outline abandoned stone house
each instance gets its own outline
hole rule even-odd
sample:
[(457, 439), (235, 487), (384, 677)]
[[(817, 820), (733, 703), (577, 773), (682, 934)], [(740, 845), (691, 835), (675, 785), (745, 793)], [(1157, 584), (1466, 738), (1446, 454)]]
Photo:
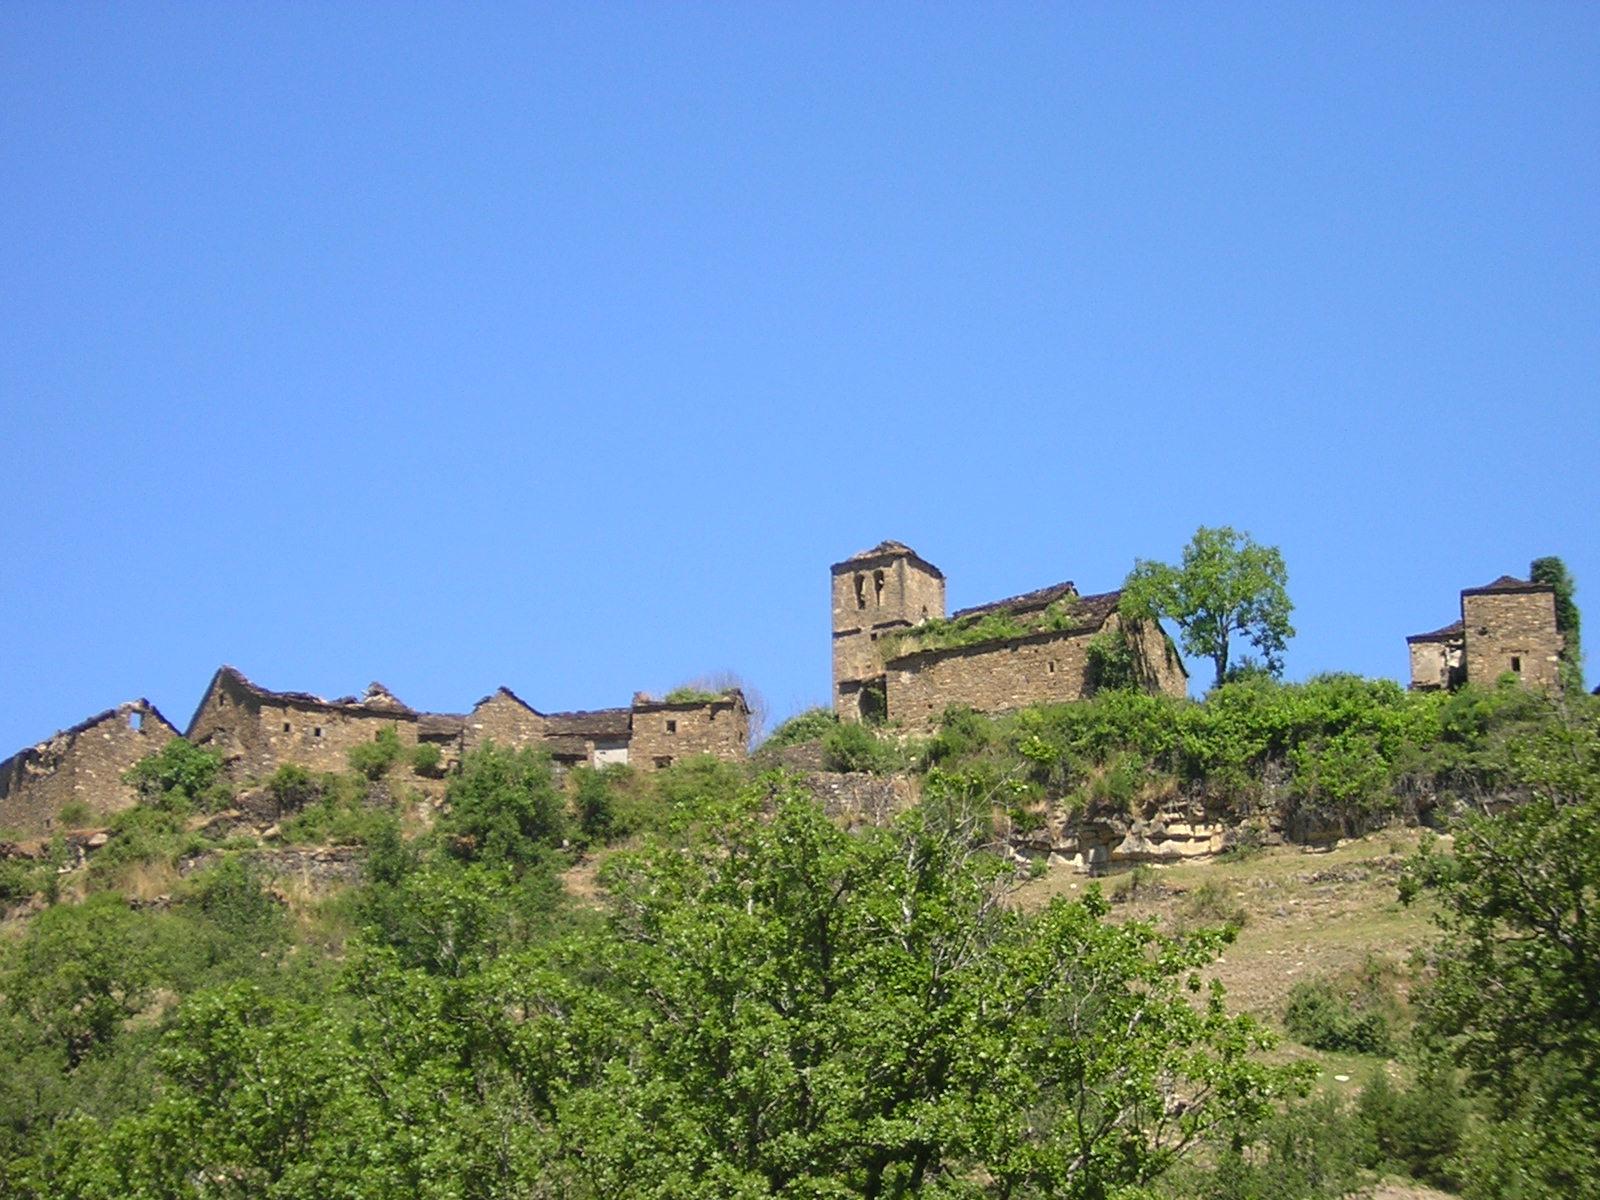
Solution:
[(179, 733), (148, 700), (139, 699), (108, 709), (19, 752), (0, 764), (0, 829), (11, 835), (30, 837), (51, 833), (61, 812), (70, 805), (81, 805), (88, 820), (94, 822), (135, 803), (135, 790), (122, 780), (126, 771)]
[[(404, 752), (429, 742), (440, 749), (435, 778), (447, 774), (466, 753), (490, 741), (503, 746), (546, 750), (558, 766), (630, 764), (647, 771), (665, 768), (678, 759), (703, 754), (734, 761), (747, 755), (750, 713), (740, 689), (659, 700), (637, 692), (630, 706), (594, 711), (541, 713), (504, 686), (482, 699), (466, 714), (420, 712), (405, 704), (380, 683), (371, 684), (364, 695), (329, 700), (306, 692), (275, 692), (260, 686), (226, 665), (214, 674), (183, 736), (194, 744), (218, 750), (233, 781), (265, 778), (284, 763), (319, 771), (347, 770), (351, 751), (393, 728)], [(0, 830), (23, 837), (50, 833), (66, 804), (81, 800), (91, 821), (101, 819), (136, 803), (135, 791), (122, 781), (125, 771), (180, 733), (145, 699), (112, 708), (0, 763)]]
[(253, 683), (234, 668), (224, 666), (215, 674), (184, 735), (195, 744), (218, 749), (234, 778), (263, 777), (285, 762), (328, 771), (346, 768), (352, 748), (372, 741), (385, 729), (394, 728), (404, 751), (429, 742), (440, 748), (440, 769), (447, 772), (465, 754), (488, 742), (519, 749), (532, 748), (548, 751), (558, 766), (629, 764), (648, 770), (662, 769), (682, 757), (704, 754), (731, 760), (746, 756), (749, 734), (749, 710), (740, 689), (674, 702), (636, 693), (629, 707), (590, 711), (541, 713), (504, 686), (479, 701), (468, 714), (417, 712), (380, 684), (372, 683), (363, 696), (326, 700), (308, 693), (271, 691)]
[(945, 575), (903, 543), (888, 541), (832, 565), (833, 687), (835, 713), (845, 720), (890, 720), (914, 729), (930, 727), (950, 704), (962, 704), (987, 713), (1014, 710), (1031, 704), (1080, 700), (1095, 690), (1089, 643), (1101, 633), (1120, 633), (1131, 650), (1136, 678), (1147, 690), (1181, 697), (1187, 691), (1187, 674), (1178, 653), (1157, 621), (1124, 619), (1118, 611), (1120, 591), (1081, 596), (1071, 581), (956, 612), (949, 620), (970, 625), (987, 616), (1005, 618), (1014, 631), (992, 639), (953, 645), (920, 647), (912, 634), (926, 622), (945, 620)]
[(1506, 575), (1485, 586), (1466, 589), (1460, 593), (1460, 618), (1443, 628), (1407, 637), (1411, 671), (1411, 687), (1416, 690), (1456, 689), (1466, 682), (1489, 684), (1510, 673), (1532, 687), (1553, 688), (1559, 683), (1559, 659), (1564, 639), (1557, 627), (1554, 590), (1550, 584), (1534, 583)]

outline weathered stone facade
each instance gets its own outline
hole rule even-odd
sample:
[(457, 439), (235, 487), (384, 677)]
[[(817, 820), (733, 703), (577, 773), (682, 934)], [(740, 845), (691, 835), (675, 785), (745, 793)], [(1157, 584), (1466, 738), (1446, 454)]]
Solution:
[(90, 822), (97, 822), (136, 803), (136, 792), (121, 778), (129, 768), (179, 734), (148, 700), (139, 699), (102, 712), (0, 762), (0, 828), (26, 837), (55, 832), (62, 809), (76, 802), (86, 806)]
[(1134, 655), (1136, 675), (1147, 690), (1181, 696), (1187, 692), (1187, 674), (1175, 649), (1156, 621), (1125, 622), (1117, 610), (1120, 591), (1081, 597), (1071, 582), (956, 612), (953, 619), (978, 618), (991, 613), (1024, 620), (1051, 611), (1063, 615), (1068, 626), (973, 644), (884, 654), (882, 638), (896, 637), (928, 620), (944, 618), (945, 576), (902, 543), (888, 541), (832, 566), (834, 711), (844, 720), (883, 718), (913, 729), (930, 727), (950, 704), (964, 704), (981, 711), (1000, 712), (1035, 704), (1079, 700), (1095, 690), (1089, 667), (1089, 642), (1102, 633), (1122, 633)]
[(735, 690), (713, 701), (696, 700), (678, 703), (655, 700), (641, 693), (635, 695), (632, 708), (632, 728), (627, 760), (641, 769), (661, 769), (682, 758), (707, 754), (724, 759), (742, 758), (749, 739), (749, 712), (742, 694)]
[(1557, 628), (1553, 586), (1503, 576), (1489, 585), (1461, 591), (1461, 619), (1439, 630), (1407, 638), (1413, 690), (1452, 689), (1468, 681), (1487, 685), (1510, 673), (1529, 686), (1548, 689), (1558, 686), (1562, 634)]
[(727, 760), (744, 758), (749, 742), (749, 710), (739, 689), (685, 703), (669, 704), (637, 694), (631, 708), (543, 714), (503, 686), (478, 702), (469, 715), (418, 712), (403, 703), (379, 683), (370, 686), (365, 696), (327, 700), (305, 693), (268, 691), (227, 666), (216, 673), (185, 735), (194, 743), (221, 751), (232, 778), (263, 778), (285, 762), (324, 772), (347, 769), (350, 751), (393, 728), (405, 753), (420, 743), (432, 742), (441, 748), (441, 770), (448, 771), (468, 752), (491, 741), (504, 747), (546, 749), (560, 766), (630, 764), (649, 771), (679, 757), (708, 753)]

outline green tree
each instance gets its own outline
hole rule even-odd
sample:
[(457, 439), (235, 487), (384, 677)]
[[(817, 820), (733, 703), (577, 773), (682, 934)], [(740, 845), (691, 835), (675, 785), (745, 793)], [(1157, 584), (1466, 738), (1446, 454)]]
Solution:
[(1139, 559), (1124, 585), (1124, 610), (1128, 615), (1169, 617), (1179, 628), (1185, 653), (1210, 659), (1215, 668), (1215, 687), (1227, 678), (1234, 635), (1241, 636), (1260, 653), (1262, 663), (1273, 675), (1281, 674), (1285, 644), (1295, 633), (1289, 619), (1293, 606), (1286, 591), (1287, 571), (1279, 548), (1257, 544), (1248, 534), (1227, 527), (1199, 528), (1184, 549), (1179, 566)]
[(1506, 796), (1521, 801), (1496, 814), (1471, 818), (1457, 833), (1451, 855), (1426, 851), (1411, 865), (1402, 895), (1429, 889), (1439, 901), (1438, 920), (1444, 935), (1434, 950), (1434, 981), (1421, 995), (1421, 1028), (1465, 1068), (1469, 1083), (1490, 1101), (1496, 1121), (1467, 1154), (1468, 1196), (1584, 1195), (1600, 1193), (1600, 727), (1587, 697), (1577, 697), (1576, 720), (1555, 724), (1506, 748)]
[(1581, 616), (1573, 597), (1577, 588), (1563, 560), (1555, 555), (1534, 559), (1530, 565), (1530, 578), (1531, 582), (1551, 584), (1555, 592), (1556, 625), (1563, 638), (1563, 646), (1560, 654), (1563, 683), (1578, 691), (1583, 690), (1583, 660), (1580, 634)]
[(554, 784), (549, 757), (530, 749), (514, 750), (489, 743), (465, 756), (460, 773), (451, 780), (446, 791), (446, 808), (438, 826), (460, 859), (522, 868), (539, 860), (552, 848), (561, 844), (566, 825), (564, 803)]

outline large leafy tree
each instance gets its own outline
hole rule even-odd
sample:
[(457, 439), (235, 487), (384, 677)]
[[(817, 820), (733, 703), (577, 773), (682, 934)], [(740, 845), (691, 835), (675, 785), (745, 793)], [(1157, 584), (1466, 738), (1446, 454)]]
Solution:
[(1182, 647), (1187, 654), (1212, 660), (1217, 686), (1228, 676), (1235, 638), (1243, 638), (1259, 653), (1262, 665), (1273, 674), (1281, 674), (1283, 649), (1295, 632), (1289, 620), (1293, 606), (1286, 591), (1287, 571), (1279, 548), (1260, 545), (1247, 534), (1224, 526), (1199, 528), (1184, 549), (1178, 566), (1139, 559), (1124, 585), (1124, 609), (1132, 615), (1153, 615), (1171, 619), (1180, 629)]

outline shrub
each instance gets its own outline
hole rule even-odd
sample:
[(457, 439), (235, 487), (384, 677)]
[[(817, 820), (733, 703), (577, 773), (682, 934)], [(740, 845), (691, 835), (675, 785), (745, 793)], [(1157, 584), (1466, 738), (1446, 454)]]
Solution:
[(617, 800), (608, 771), (580, 766), (571, 773), (574, 784), (574, 802), (580, 829), (587, 840), (594, 842), (608, 840), (619, 833)]
[(686, 685), (674, 688), (665, 695), (663, 702), (669, 704), (709, 704), (726, 699), (726, 694)]
[(299, 811), (322, 798), (327, 789), (325, 783), (305, 768), (294, 764), (283, 764), (278, 767), (265, 783), (266, 790), (271, 794), (280, 815)]
[(0, 859), (0, 905), (26, 900), (39, 890), (38, 869), (33, 863), (19, 859)]
[(467, 861), (521, 868), (532, 864), (564, 839), (566, 823), (562, 799), (555, 788), (549, 756), (532, 750), (512, 750), (489, 743), (465, 756), (460, 774), (452, 779), (446, 793), (446, 810), (439, 823), (440, 830), (451, 842), (454, 853)]
[(826, 767), (832, 771), (882, 773), (893, 770), (897, 764), (898, 757), (893, 746), (864, 725), (855, 723), (840, 723), (827, 732), (823, 740)]
[(775, 729), (763, 744), (763, 749), (779, 749), (788, 746), (820, 740), (839, 723), (837, 716), (830, 709), (818, 707), (807, 710), (787, 719)]
[(59, 810), (58, 818), (64, 827), (71, 828), (77, 828), (87, 824), (92, 816), (88, 805), (80, 800), (75, 800), (66, 804)]
[(1241, 928), (1248, 922), (1248, 911), (1226, 887), (1216, 880), (1208, 880), (1185, 897), (1179, 916), (1179, 925), (1185, 928), (1194, 928), (1202, 926), (1223, 926), (1236, 930)]
[(1357, 1111), (1370, 1132), (1373, 1166), (1389, 1165), (1423, 1181), (1443, 1187), (1454, 1187), (1457, 1182), (1452, 1160), (1460, 1146), (1466, 1123), (1466, 1111), (1452, 1069), (1441, 1063), (1425, 1062), (1411, 1088), (1396, 1090), (1382, 1071), (1375, 1072), (1357, 1098)]
[(182, 738), (172, 738), (158, 751), (140, 760), (124, 774), (124, 780), (136, 788), (144, 803), (161, 807), (187, 810), (191, 805), (207, 812), (225, 807), (232, 794), (221, 779), (221, 756), (214, 751), (197, 747)]
[(439, 775), (443, 754), (438, 744), (431, 742), (419, 742), (412, 750), (410, 761), (414, 774), (431, 777)]
[(1284, 1015), (1285, 1025), (1291, 1035), (1304, 1044), (1315, 1049), (1377, 1054), (1387, 1054), (1391, 1046), (1390, 1021), (1383, 1012), (1370, 1008), (1359, 1008), (1327, 979), (1299, 982), (1291, 989)]
[(397, 729), (393, 724), (378, 730), (374, 737), (374, 741), (353, 747), (347, 754), (352, 769), (375, 781), (383, 776), (399, 759), (402, 749)]

